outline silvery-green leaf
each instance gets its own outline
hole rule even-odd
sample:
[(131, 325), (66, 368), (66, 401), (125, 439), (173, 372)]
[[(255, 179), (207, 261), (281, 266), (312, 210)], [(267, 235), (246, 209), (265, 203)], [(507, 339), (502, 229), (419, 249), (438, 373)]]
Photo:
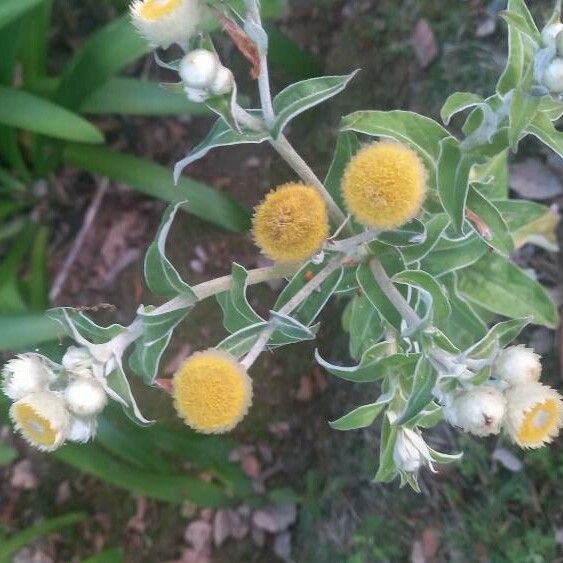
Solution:
[(557, 54), (557, 52), (554, 46), (550, 46), (543, 49), (541, 49), (535, 54), (534, 59), (534, 78), (537, 83), (542, 84), (544, 76), (549, 65), (553, 61)]
[[(202, 158), (211, 150), (218, 147), (239, 145), (240, 144), (258, 144), (264, 142), (270, 137), (268, 131), (256, 132), (246, 130), (239, 132), (233, 129), (222, 119), (218, 119), (213, 126), (207, 137), (198, 145), (183, 159), (176, 164), (174, 170), (174, 180), (176, 184), (179, 177), (184, 169), (194, 162)], [(261, 112), (249, 112), (257, 117), (261, 116)]]
[(444, 139), (440, 145), (440, 154), (438, 162), (438, 167), (437, 178), (439, 194), (444, 208), (450, 217), (454, 226), (458, 233), (461, 233), (465, 215), (465, 207), (469, 185), (469, 175), (473, 164), (475, 160), (467, 155), (462, 151), (458, 142), (453, 139)]
[(528, 127), (528, 132), (533, 135), (563, 158), (563, 134), (557, 130), (546, 114), (541, 113), (536, 115)]
[(499, 323), (494, 326), (489, 331), (480, 341), (475, 344), (463, 354), (467, 357), (477, 359), (489, 358), (496, 353), (511, 343), (531, 321), (530, 317), (521, 319), (515, 319)]
[(143, 324), (143, 331), (140, 337), (135, 343), (135, 348), (129, 359), (129, 365), (136, 374), (144, 378), (147, 384), (152, 384), (157, 376), (161, 358), (169, 343), (175, 328), (184, 318), (189, 309), (180, 309), (161, 314), (154, 314), (154, 308), (141, 306), (136, 314)]
[(232, 269), (232, 284), (230, 289), (217, 295), (216, 298), (220, 305), (223, 312), (223, 323), (225, 327), (229, 332), (233, 333), (250, 325), (265, 322), (253, 309), (246, 298), (248, 272), (241, 265), (234, 263)]
[(343, 295), (352, 293), (358, 289), (358, 284), (354, 267), (344, 267), (343, 270), (343, 274), (341, 280), (333, 293)]
[(495, 156), (489, 158), (482, 164), (477, 164), (473, 166), (470, 179), (472, 183), (479, 184), (480, 188), (487, 197), (495, 199), (508, 198), (508, 151), (504, 150)]
[[(270, 313), (272, 321), (276, 326), (278, 331), (290, 342), (298, 342), (315, 339), (318, 327), (308, 327), (304, 325), (296, 319), (273, 310)], [(276, 341), (272, 338), (271, 343), (275, 345)]]
[(107, 378), (107, 384), (112, 391), (120, 397), (125, 414), (134, 422), (142, 426), (153, 425), (154, 421), (147, 420), (142, 414), (132, 393), (130, 385), (124, 372), (120, 364), (118, 365), (115, 370), (110, 373)]
[(126, 331), (125, 327), (118, 324), (113, 324), (109, 326), (105, 327), (100, 326), (95, 323), (82, 312), (68, 307), (49, 309), (46, 314), (49, 317), (60, 323), (67, 332), (68, 335), (72, 337), (74, 332), (69, 324), (71, 323), (76, 331), (86, 340), (94, 344), (105, 344), (113, 338)]
[(501, 214), (494, 204), (485, 197), (475, 188), (471, 186), (468, 193), (467, 202), (467, 207), (479, 217), (487, 228), (487, 232), (483, 232), (483, 229), (470, 220), (469, 222), (479, 236), (487, 243), (504, 255), (509, 255), (514, 249), (514, 243), (508, 227)]
[(330, 427), (336, 430), (345, 431), (365, 428), (371, 425), (387, 404), (391, 402), (395, 394), (394, 390), (379, 397), (376, 402), (358, 407), (342, 417), (329, 423)]
[(276, 119), (271, 133), (274, 138), (278, 137), (289, 122), (298, 115), (318, 105), (343, 91), (358, 72), (357, 70), (349, 75), (337, 76), (316, 77), (290, 85), (276, 96), (273, 102)]
[[(481, 149), (483, 145), (492, 144), (493, 139), (499, 130), (499, 125), (501, 121), (500, 116), (488, 103), (483, 103), (476, 108), (470, 115), (463, 129), (467, 136), (459, 146), (465, 152), (478, 148)], [(473, 129), (473, 121), (477, 123)], [(495, 146), (494, 151), (500, 152)]]
[(541, 99), (539, 108), (538, 109), (546, 115), (550, 121), (556, 121), (563, 116), (563, 102), (555, 99), (548, 95), (546, 95)]
[(266, 321), (248, 326), (232, 334), (216, 346), (217, 349), (229, 353), (239, 360), (248, 353), (262, 332), (268, 325)]
[(557, 308), (543, 287), (520, 269), (505, 258), (494, 252), (488, 252), (470, 267), (459, 272), (459, 291), (466, 298), (487, 310), (511, 318), (519, 318), (532, 317), (534, 323), (554, 328), (558, 325), (559, 319)]
[(364, 352), (380, 341), (384, 333), (385, 328), (377, 310), (366, 296), (362, 294), (353, 296), (346, 309), (347, 321), (345, 329), (350, 334), (350, 344), (349, 342), (350, 355), (354, 358), (360, 358)]
[(377, 238), (380, 241), (393, 246), (407, 247), (426, 243), (427, 237), (426, 227), (423, 222), (417, 219), (413, 219), (397, 229), (382, 232)]
[(453, 463), (457, 462), (461, 460), (463, 456), (463, 452), (452, 454), (447, 454), (439, 452), (429, 447), (429, 453), (433, 461), (440, 464), (446, 464)]
[(400, 250), (407, 264), (411, 264), (420, 260), (427, 256), (433, 249), (450, 223), (450, 217), (445, 213), (432, 214), (428, 219), (424, 220), (426, 235), (425, 240), (419, 244), (406, 247)]
[(466, 92), (455, 92), (448, 97), (441, 110), (440, 116), (445, 125), (448, 125), (453, 115), (480, 104), (484, 102), (483, 98), (477, 94)]
[(526, 36), (538, 46), (542, 44), (542, 38), (537, 28), (531, 19), (527, 19), (522, 15), (513, 11), (508, 10), (500, 13), (500, 15), (509, 25), (515, 28)]
[(514, 89), (510, 105), (508, 138), (510, 147), (516, 153), (519, 141), (526, 135), (528, 126), (537, 113), (541, 98), (536, 96), (532, 96), (521, 87)]
[(380, 449), (379, 468), (373, 480), (377, 482), (390, 482), (397, 476), (397, 470), (395, 466), (393, 455), (397, 436), (398, 429), (396, 426), (392, 426), (387, 416), (385, 416), (382, 427), (380, 441)]
[(147, 251), (145, 258), (144, 267), (145, 280), (149, 288), (153, 293), (167, 297), (175, 297), (181, 295), (193, 299), (195, 304), (197, 299), (191, 288), (181, 277), (175, 268), (165, 255), (165, 250), (166, 240), (177, 211), (184, 203), (179, 203), (168, 207), (163, 216), (156, 238)]
[(404, 409), (397, 419), (393, 422), (393, 426), (400, 426), (408, 423), (431, 404), (433, 400), (433, 396), (432, 392), (436, 384), (438, 375), (436, 371), (431, 364), (426, 358), (422, 357), (418, 361), (413, 380), (412, 388), (406, 405)]

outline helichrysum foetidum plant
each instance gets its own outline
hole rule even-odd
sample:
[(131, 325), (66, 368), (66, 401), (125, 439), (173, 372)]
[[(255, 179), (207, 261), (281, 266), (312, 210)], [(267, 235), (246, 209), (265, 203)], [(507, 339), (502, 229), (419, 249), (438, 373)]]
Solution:
[[(525, 346), (509, 346), (529, 322), (555, 328), (558, 312), (542, 287), (510, 261), (510, 253), (528, 241), (553, 251), (554, 211), (534, 203), (509, 200), (506, 182), (507, 156), (529, 134), (562, 156), (563, 135), (555, 125), (563, 113), (563, 28), (559, 1), (550, 20), (540, 31), (522, 0), (510, 0), (504, 16), (510, 32), (507, 66), (490, 98), (460, 91), (449, 96), (440, 115), (447, 126), (453, 114), (470, 111), (458, 137), (434, 120), (406, 111), (359, 111), (343, 118), (328, 176), (321, 181), (283, 134), (292, 118), (342, 92), (355, 75), (319, 77), (292, 84), (272, 99), (268, 76), (268, 37), (262, 26), (258, 0), (246, 0), (242, 17), (226, 2), (201, 3), (196, 0), (136, 0), (131, 6), (132, 23), (155, 49), (177, 44), (184, 52), (182, 59), (166, 63), (156, 56), (157, 62), (178, 72), (177, 88), (193, 101), (204, 103), (219, 116), (207, 138), (175, 166), (173, 177), (176, 181), (186, 167), (219, 145), (268, 143), (295, 173), (292, 182), (272, 189), (254, 211), (252, 233), (258, 249), (274, 262), (271, 266), (249, 271), (234, 263), (232, 274), (191, 287), (165, 256), (166, 238), (180, 204), (167, 210), (145, 261), (145, 279), (152, 292), (168, 300), (158, 307), (141, 307), (131, 325), (100, 327), (79, 311), (66, 308), (50, 311), (79, 347), (70, 347), (59, 365), (37, 354), (24, 354), (5, 364), (2, 389), (13, 402), (10, 412), (15, 426), (29, 442), (44, 450), (54, 450), (69, 440), (87, 441), (95, 435), (97, 419), (109, 398), (120, 403), (129, 415), (146, 424), (131, 392), (126, 369), (153, 386), (157, 380), (170, 393), (179, 416), (194, 430), (208, 434), (230, 431), (244, 418), (252, 404), (251, 367), (263, 351), (317, 337), (317, 319), (331, 297), (346, 303), (342, 320), (356, 364), (346, 367), (329, 363), (318, 350), (315, 359), (332, 375), (364, 385), (372, 400), (329, 424), (338, 431), (365, 428), (381, 416), (381, 455), (376, 480), (390, 481), (397, 477), (417, 490), (419, 469), (457, 460), (460, 455), (439, 453), (426, 442), (426, 431), (442, 420), (478, 437), (502, 434), (521, 448), (537, 448), (555, 439), (563, 423), (563, 402), (558, 392), (540, 382), (541, 359)], [(229, 336), (213, 348), (187, 357), (170, 383), (160, 380), (160, 360), (173, 331), (197, 303), (214, 295), (220, 304)], [(200, 31), (200, 18), (215, 17), (219, 9), (225, 30), (250, 63), (258, 85), (260, 109), (244, 109), (239, 103), (235, 78), (214, 49), (212, 38)], [(259, 315), (246, 300), (246, 287), (278, 278), (288, 280), (267, 318)]]

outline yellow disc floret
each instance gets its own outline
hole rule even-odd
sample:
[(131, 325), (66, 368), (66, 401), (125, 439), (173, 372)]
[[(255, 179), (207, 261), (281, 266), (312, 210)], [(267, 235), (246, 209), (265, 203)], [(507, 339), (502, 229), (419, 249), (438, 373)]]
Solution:
[(245, 417), (252, 402), (252, 382), (244, 367), (230, 354), (213, 349), (191, 355), (174, 376), (173, 391), (174, 404), (177, 412), (192, 429), (204, 433), (225, 433), (233, 428)]
[(171, 14), (180, 6), (182, 0), (145, 0), (140, 7), (140, 16), (149, 21), (154, 21)]
[(359, 222), (367, 226), (379, 229), (391, 229), (399, 227), (413, 218), (419, 213), (426, 193), (427, 173), (425, 166), (416, 152), (407, 146), (397, 142), (385, 140), (371, 144), (361, 150), (352, 158), (344, 174), (342, 190), (347, 209)]
[(315, 188), (300, 183), (289, 183), (279, 187), (268, 194), (263, 202), (257, 207), (253, 221), (253, 232), (255, 240), (261, 251), (274, 261), (283, 262), (297, 262), (307, 259), (320, 250), (329, 233), (328, 217), (326, 205), (322, 197)]
[(552, 441), (559, 433), (563, 420), (563, 402), (561, 396), (554, 390), (538, 382), (533, 382), (516, 386), (507, 392), (508, 410), (505, 425), (507, 431), (515, 443), (524, 448), (538, 448)]
[(30, 444), (44, 451), (53, 451), (62, 445), (66, 439), (70, 421), (70, 417), (62, 399), (55, 393), (48, 391), (42, 391), (27, 395), (12, 405), (10, 409), (10, 416), (16, 428)]

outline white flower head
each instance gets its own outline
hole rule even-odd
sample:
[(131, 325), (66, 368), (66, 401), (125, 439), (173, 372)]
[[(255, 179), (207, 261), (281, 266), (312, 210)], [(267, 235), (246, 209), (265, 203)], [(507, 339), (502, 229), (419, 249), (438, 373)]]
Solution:
[(469, 390), (460, 392), (453, 396), (443, 410), (445, 419), (451, 424), (477, 436), (486, 436), (499, 433), (506, 411), (506, 399), (499, 390), (491, 386), (482, 386)]
[(180, 76), (186, 88), (195, 88), (203, 90), (210, 89), (216, 78), (219, 70), (222, 66), (216, 53), (212, 51), (204, 49), (195, 49), (186, 54), (180, 62), (179, 71)]
[(2, 371), (2, 390), (6, 396), (13, 400), (18, 400), (28, 394), (46, 390), (50, 382), (54, 380), (55, 376), (53, 372), (48, 366), (45, 360), (38, 354), (28, 353), (30, 354), (22, 354), (7, 362)]
[(97, 421), (96, 417), (82, 417), (72, 416), (71, 419), (69, 429), (67, 435), (67, 440), (80, 443), (85, 443), (95, 438), (97, 427)]
[(11, 418), (17, 431), (32, 445), (43, 451), (53, 451), (60, 447), (66, 440), (70, 422), (70, 417), (63, 400), (58, 394), (50, 391), (32, 393), (19, 400), (12, 405), (9, 412)]
[(542, 81), (544, 85), (551, 93), (558, 94), (563, 93), (563, 58), (557, 57), (551, 61), (544, 73)]
[(217, 72), (216, 76), (209, 88), (214, 95), (225, 95), (229, 93), (233, 90), (235, 83), (234, 75), (231, 70), (221, 65)]
[(95, 379), (79, 377), (71, 381), (65, 390), (64, 394), (67, 405), (70, 411), (78, 416), (87, 417), (99, 414), (105, 407), (107, 403), (107, 396), (102, 386)]
[(131, 16), (133, 24), (141, 35), (149, 42), (151, 46), (167, 48), (174, 43), (185, 45), (190, 37), (197, 31), (201, 18), (201, 11), (200, 0), (134, 0), (130, 8)]
[(553, 389), (538, 382), (530, 382), (510, 388), (506, 393), (508, 407), (504, 428), (515, 443), (523, 448), (538, 448), (550, 442), (558, 435), (563, 423), (563, 401), (561, 395)]
[(416, 432), (407, 428), (401, 428), (398, 432), (393, 453), (393, 459), (396, 467), (400, 472), (411, 473), (416, 473), (422, 466), (427, 465), (434, 471), (432, 460), (429, 449), (423, 438)]
[(79, 375), (83, 377), (93, 376), (92, 375), (93, 358), (87, 348), (70, 346), (67, 350), (62, 359), (62, 364), (65, 369), (75, 375)]
[(503, 381), (512, 386), (539, 380), (542, 368), (539, 355), (523, 345), (517, 345), (508, 347), (499, 353), (493, 365), (493, 376), (498, 379)]
[(563, 30), (563, 25), (560, 21), (547, 26), (543, 29), (541, 34), (543, 42), (545, 47), (555, 47), (556, 38), (559, 32)]

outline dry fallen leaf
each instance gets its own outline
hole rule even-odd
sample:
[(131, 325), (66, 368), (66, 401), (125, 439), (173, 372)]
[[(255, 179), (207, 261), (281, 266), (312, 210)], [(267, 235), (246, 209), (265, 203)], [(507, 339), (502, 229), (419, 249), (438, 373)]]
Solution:
[(296, 521), (297, 515), (296, 505), (292, 504), (284, 504), (282, 505), (271, 505), (254, 512), (252, 519), (253, 524), (258, 528), (270, 533), (276, 534), (286, 530)]
[(422, 68), (426, 68), (438, 56), (438, 47), (434, 33), (428, 21), (422, 18), (416, 24), (413, 32), (412, 43), (415, 55)]
[(197, 552), (206, 552), (210, 550), (212, 539), (212, 527), (210, 523), (203, 520), (197, 520), (190, 523), (186, 529), (184, 536), (186, 542), (190, 543)]
[(510, 187), (523, 198), (539, 200), (548, 200), (554, 198), (563, 194), (563, 183), (559, 177), (547, 166), (537, 159), (533, 158), (527, 158), (521, 162), (514, 164), (510, 167)]
[(508, 450), (504, 448), (496, 448), (492, 455), (492, 459), (498, 462), (507, 469), (512, 472), (520, 472), (523, 468), (523, 463), (513, 453)]
[(35, 490), (38, 486), (38, 480), (33, 470), (32, 464), (30, 460), (24, 459), (14, 465), (12, 470), (12, 474), (10, 482), (11, 486), (15, 489), (26, 490)]

